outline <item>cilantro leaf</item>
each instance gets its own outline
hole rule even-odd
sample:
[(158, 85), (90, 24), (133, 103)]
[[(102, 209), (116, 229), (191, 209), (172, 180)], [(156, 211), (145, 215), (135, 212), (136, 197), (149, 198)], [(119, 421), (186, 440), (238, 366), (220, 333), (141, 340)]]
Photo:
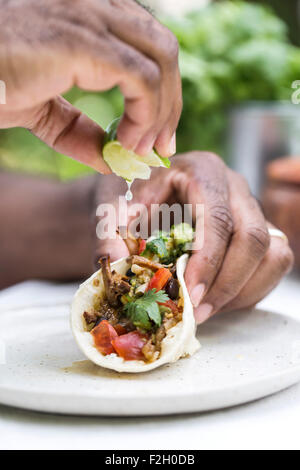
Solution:
[(151, 323), (148, 316), (147, 312), (144, 307), (138, 303), (133, 302), (128, 304), (127, 303), (126, 309), (128, 317), (130, 318), (132, 322), (135, 326), (145, 330), (150, 330), (152, 327)]
[(158, 255), (160, 259), (161, 258), (164, 258), (168, 256), (168, 251), (166, 247), (165, 242), (162, 238), (157, 238), (148, 242), (146, 246), (147, 248), (147, 250), (149, 250), (153, 253)]
[(158, 326), (162, 325), (161, 324), (161, 315), (158, 304), (156, 302), (150, 305), (147, 312), (150, 319)]
[(168, 301), (169, 299), (168, 295), (163, 291), (156, 292), (154, 288), (153, 290), (146, 292), (142, 297), (138, 298), (134, 301), (129, 303), (124, 306), (124, 310), (126, 314), (135, 326), (145, 330), (151, 330), (153, 325), (150, 320), (152, 320), (156, 326), (160, 327), (162, 320), (160, 310), (157, 302), (164, 303)]
[(142, 298), (143, 300), (144, 298), (144, 302), (157, 302), (164, 303), (168, 301), (170, 299), (169, 298), (165, 291), (162, 290), (158, 291), (157, 291), (154, 289), (151, 290), (146, 292)]

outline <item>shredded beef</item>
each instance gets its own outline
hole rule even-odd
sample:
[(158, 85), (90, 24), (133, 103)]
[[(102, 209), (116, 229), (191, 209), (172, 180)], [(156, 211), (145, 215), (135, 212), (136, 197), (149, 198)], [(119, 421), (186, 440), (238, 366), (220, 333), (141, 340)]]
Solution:
[(152, 271), (156, 271), (164, 267), (162, 264), (154, 262), (148, 259), (141, 256), (134, 255), (131, 259), (132, 263), (142, 267), (150, 269)]
[(98, 317), (97, 313), (93, 313), (85, 312), (84, 313), (83, 315), (85, 320), (87, 324), (88, 325), (89, 325), (96, 322), (98, 318)]
[(116, 325), (119, 321), (119, 315), (116, 309), (111, 306), (107, 301), (103, 301), (99, 307), (98, 316), (100, 318), (103, 320), (107, 320), (112, 326)]
[(108, 302), (111, 306), (116, 307), (119, 305), (119, 299), (121, 295), (127, 294), (130, 290), (130, 284), (124, 280), (122, 276), (115, 272), (116, 271), (111, 272), (110, 259), (109, 255), (103, 256), (100, 260), (101, 268), (102, 266), (102, 271), (103, 279), (105, 287), (105, 291)]

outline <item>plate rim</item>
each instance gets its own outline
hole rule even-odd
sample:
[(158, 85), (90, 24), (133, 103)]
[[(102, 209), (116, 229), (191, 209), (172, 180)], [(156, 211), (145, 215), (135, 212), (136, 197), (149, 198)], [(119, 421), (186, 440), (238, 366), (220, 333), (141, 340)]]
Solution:
[[(129, 412), (115, 413), (111, 410), (113, 403), (121, 399), (125, 403), (130, 403), (136, 400), (142, 400), (145, 396), (141, 389), (129, 395), (115, 395), (111, 398), (103, 392), (95, 391), (91, 388), (83, 393), (77, 390), (59, 391), (52, 390), (48, 393), (44, 383), (41, 389), (31, 385), (23, 384), (11, 386), (0, 385), (0, 401), (1, 405), (42, 412), (71, 415), (118, 416), (138, 416), (171, 415), (183, 413), (195, 413), (223, 409), (248, 403), (275, 394), (292, 386), (300, 381), (300, 362), (298, 363), (291, 363), (289, 367), (258, 378), (245, 379), (241, 382), (223, 384), (199, 389), (183, 390), (179, 393), (173, 389), (162, 389), (159, 394), (154, 394), (147, 396), (148, 400), (152, 401), (177, 399), (178, 411), (156, 411), (151, 413)], [(37, 403), (53, 399), (59, 403), (59, 398), (63, 402), (68, 398), (84, 401), (102, 399), (111, 402), (107, 412), (103, 409), (90, 412), (80, 410), (74, 411), (68, 411), (71, 407), (60, 406), (41, 406), (37, 405), (33, 406), (21, 405), (18, 397), (25, 394), (32, 397), (26, 403), (36, 400)], [(234, 403), (228, 404), (221, 403), (220, 406), (216, 406), (201, 408), (201, 399), (210, 393), (217, 395), (225, 394), (242, 395), (248, 388), (252, 390), (250, 399), (243, 397), (233, 399)], [(47, 309), (55, 307), (69, 309), (69, 303), (61, 302), (55, 305), (39, 305), (19, 307), (5, 311), (9, 313), (13, 310), (20, 312), (30, 309), (35, 310), (43, 307)], [(300, 321), (287, 315), (269, 310), (257, 308), (258, 311), (280, 316), (300, 325)], [(188, 402), (192, 398), (200, 403), (193, 405), (190, 411)], [(144, 375), (156, 372), (151, 371), (138, 374), (139, 378)], [(119, 372), (113, 372), (116, 379), (123, 374)], [(125, 373), (126, 376), (135, 377), (137, 374)], [(266, 392), (259, 391), (261, 387), (266, 387)], [(11, 394), (15, 398), (12, 400), (8, 399)], [(277, 380), (279, 385), (273, 385)], [(255, 385), (257, 391), (253, 390)], [(58, 318), (61, 313), (57, 313)], [(4, 400), (4, 396), (9, 397)]]

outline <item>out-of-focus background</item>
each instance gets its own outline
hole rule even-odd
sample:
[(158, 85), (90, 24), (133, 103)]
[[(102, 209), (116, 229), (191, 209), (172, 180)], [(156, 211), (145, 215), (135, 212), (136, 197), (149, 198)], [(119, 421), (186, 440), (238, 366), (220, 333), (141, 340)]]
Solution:
[[(300, 0), (211, 1), (207, 0), (144, 0), (143, 3), (149, 5), (157, 16), (174, 32), (180, 42), (180, 62), (183, 84), (184, 107), (177, 138), (178, 152), (195, 149), (215, 151), (221, 155), (229, 165), (246, 176), (253, 192), (257, 195), (266, 190), (265, 169), (269, 163), (280, 157), (300, 155), (300, 105), (292, 104), (293, 83), (300, 79)], [(37, 174), (46, 174), (64, 181), (89, 173), (89, 169), (49, 149), (23, 129), (0, 131), (0, 168)], [(74, 88), (67, 93), (66, 98), (105, 128), (112, 119), (122, 113), (123, 106), (122, 97), (117, 89), (104, 93), (89, 93)], [(284, 184), (291, 184), (290, 178), (285, 178)], [(280, 170), (275, 179), (280, 183)], [(274, 184), (274, 177), (266, 185)]]
[[(255, 191), (255, 175), (261, 163), (260, 158), (268, 160), (287, 153), (300, 153), (300, 107), (291, 104), (292, 82), (300, 78), (300, 37), (299, 32), (300, 0), (231, 1), (187, 0), (144, 0), (161, 20), (173, 30), (180, 43), (180, 62), (183, 81), (184, 109), (178, 132), (178, 150), (204, 149), (218, 152), (231, 164), (247, 171)], [(90, 171), (69, 158), (59, 156), (24, 130), (0, 131), (0, 165), (9, 169), (37, 173), (47, 173), (64, 181)], [(117, 89), (106, 93), (91, 93), (73, 89), (65, 97), (104, 127), (123, 111), (123, 101)], [(264, 147), (264, 155), (258, 155), (260, 147)]]

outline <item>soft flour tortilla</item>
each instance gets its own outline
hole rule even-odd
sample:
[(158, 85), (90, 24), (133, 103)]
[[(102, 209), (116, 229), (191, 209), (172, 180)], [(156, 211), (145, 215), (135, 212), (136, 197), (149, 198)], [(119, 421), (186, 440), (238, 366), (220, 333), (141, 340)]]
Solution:
[[(118, 372), (140, 373), (154, 369), (164, 364), (174, 362), (183, 357), (194, 354), (201, 346), (195, 336), (196, 326), (192, 306), (184, 280), (184, 274), (189, 255), (183, 255), (177, 261), (177, 274), (181, 287), (180, 294), (184, 300), (184, 304), (183, 317), (182, 321), (168, 331), (166, 336), (162, 342), (162, 348), (160, 357), (152, 363), (146, 363), (143, 361), (127, 361), (115, 354), (105, 356), (100, 353), (94, 345), (94, 339), (90, 332), (86, 331), (85, 322), (83, 316), (84, 311), (92, 312), (102, 300), (105, 293), (101, 270), (97, 272), (83, 284), (80, 287), (76, 294), (72, 305), (71, 316), (71, 323), (74, 336), (79, 347), (86, 357), (96, 364), (105, 368), (112, 369)], [(124, 276), (130, 266), (125, 258), (112, 264), (112, 269)]]

